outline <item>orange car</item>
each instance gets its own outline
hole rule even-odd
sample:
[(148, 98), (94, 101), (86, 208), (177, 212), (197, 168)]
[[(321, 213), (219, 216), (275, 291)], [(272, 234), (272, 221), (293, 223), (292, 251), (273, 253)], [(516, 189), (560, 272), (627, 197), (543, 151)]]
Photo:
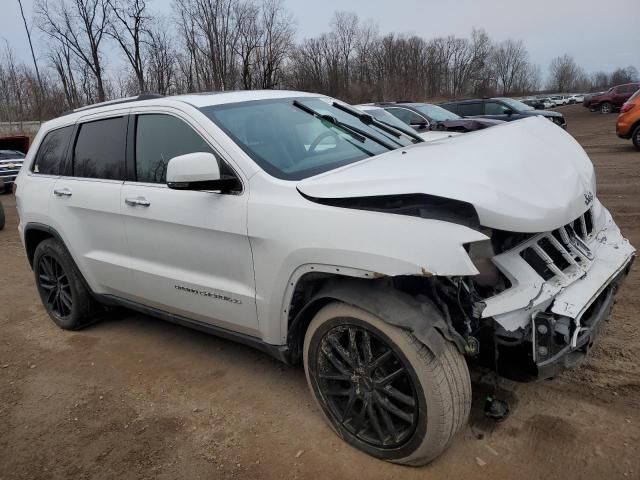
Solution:
[(617, 120), (616, 131), (617, 135), (621, 138), (627, 139), (631, 139), (636, 148), (640, 151), (640, 89), (621, 107), (621, 112)]

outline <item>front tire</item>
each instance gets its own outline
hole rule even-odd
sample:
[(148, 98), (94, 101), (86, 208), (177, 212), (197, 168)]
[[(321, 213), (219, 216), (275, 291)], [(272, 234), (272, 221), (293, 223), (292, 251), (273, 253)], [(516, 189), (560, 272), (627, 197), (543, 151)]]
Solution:
[(456, 433), (467, 423), (471, 402), (471, 387), (469, 373), (464, 358), (451, 342), (444, 342), (443, 352), (436, 356), (410, 332), (400, 329), (361, 309), (336, 301), (326, 306), (317, 313), (306, 332), (303, 352), (305, 372), (310, 389), (325, 418), (337, 434), (353, 446), (375, 457), (396, 463), (415, 466), (426, 464), (434, 459), (448, 447)]
[(70, 255), (62, 244), (54, 239), (47, 239), (38, 244), (34, 253), (33, 266), (37, 288), (44, 306), (49, 316), (60, 328), (68, 330), (77, 330), (85, 326), (90, 322), (93, 312), (93, 301)]
[(600, 107), (600, 112), (603, 114), (609, 114), (613, 112), (613, 107), (611, 103), (609, 102), (603, 102)]

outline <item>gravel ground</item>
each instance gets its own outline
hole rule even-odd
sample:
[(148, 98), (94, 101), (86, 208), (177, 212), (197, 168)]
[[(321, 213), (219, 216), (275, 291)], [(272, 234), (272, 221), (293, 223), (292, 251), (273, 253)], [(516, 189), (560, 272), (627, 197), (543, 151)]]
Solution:
[[(111, 313), (104, 321), (77, 333), (57, 329), (42, 309), (16, 228), (15, 198), (2, 195), (8, 222), (0, 237), (0, 479), (101, 478), (135, 479), (264, 478), (438, 478), (513, 479), (567, 478), (596, 479), (640, 478), (640, 364), (636, 356), (640, 337), (637, 290), (639, 279), (637, 263), (620, 293), (615, 309), (587, 363), (578, 370), (567, 372), (552, 381), (534, 384), (502, 383), (512, 399), (513, 414), (503, 423), (493, 424), (483, 419), (480, 405), (474, 405), (471, 422), (445, 454), (429, 466), (417, 469), (388, 464), (369, 457), (344, 444), (324, 423), (307, 389), (302, 369), (284, 366), (263, 354), (246, 347), (131, 312)], [(598, 170), (598, 194), (634, 245), (640, 245), (640, 155), (630, 143), (615, 137), (615, 115), (592, 114), (580, 106), (563, 107), (572, 134), (587, 150)], [(474, 397), (482, 398), (482, 386), (475, 384)]]

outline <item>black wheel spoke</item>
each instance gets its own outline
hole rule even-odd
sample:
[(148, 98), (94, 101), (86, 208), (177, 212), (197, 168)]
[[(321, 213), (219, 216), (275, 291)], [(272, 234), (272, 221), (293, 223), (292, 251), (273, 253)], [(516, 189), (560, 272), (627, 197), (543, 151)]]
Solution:
[(393, 357), (393, 351), (389, 350), (388, 350), (382, 354), (378, 357), (370, 364), (370, 368), (372, 371), (381, 366), (384, 362)]
[(330, 414), (342, 429), (366, 443), (385, 449), (397, 448), (409, 439), (417, 427), (418, 417), (418, 401), (413, 379), (405, 359), (388, 340), (384, 340), (373, 330), (357, 324), (344, 323), (327, 330), (316, 350), (316, 378), (322, 401), (328, 408)]
[(324, 391), (325, 394), (329, 396), (333, 396), (344, 397), (350, 396), (351, 393), (351, 389), (339, 389), (335, 388), (337, 389), (329, 389)]
[(373, 360), (373, 356), (371, 348), (371, 341), (369, 333), (366, 330), (362, 332), (362, 347), (365, 364), (371, 364), (372, 360)]
[(355, 389), (352, 389), (346, 406), (343, 412), (341, 420), (341, 423), (343, 423), (348, 419), (350, 414), (351, 414), (353, 407), (357, 398), (357, 396), (355, 392)]
[(369, 401), (367, 405), (367, 410), (368, 416), (372, 426), (378, 437), (383, 445), (384, 444), (386, 437), (381, 427), (377, 416), (375, 410), (374, 401)]
[(349, 369), (330, 351), (328, 347), (323, 349), (323, 353), (335, 368), (341, 373), (345, 375), (349, 375)]
[(392, 398), (410, 407), (415, 407), (415, 402), (414, 398), (401, 392), (397, 389), (390, 385), (387, 385), (383, 390), (383, 392)]
[(354, 426), (355, 435), (358, 435), (362, 429), (366, 420), (367, 408), (370, 400), (366, 399), (363, 404), (361, 411), (357, 415)]
[(405, 373), (405, 371), (404, 367), (400, 367), (395, 371), (389, 374), (382, 378), (375, 381), (377, 385), (384, 386), (392, 382), (398, 378), (403, 374)]
[(405, 412), (396, 406), (387, 398), (380, 396), (376, 391), (373, 395), (377, 395), (381, 406), (389, 412), (395, 416), (409, 423), (413, 423), (413, 415)]
[(60, 292), (60, 296), (61, 300), (68, 309), (71, 310), (72, 306), (72, 301), (71, 297), (68, 293), (61, 289)]
[(390, 416), (386, 410), (381, 404), (378, 396), (374, 394), (374, 402), (382, 418), (386, 428), (393, 438), (395, 442), (397, 439), (396, 428)]
[(318, 374), (319, 378), (327, 380), (344, 381), (351, 381), (351, 377), (350, 375), (342, 374), (328, 374), (320, 373), (322, 374)]
[(47, 305), (51, 312), (58, 316), (63, 317), (70, 315), (73, 309), (73, 296), (68, 278), (61, 264), (52, 256), (46, 255), (40, 258), (37, 269), (38, 273), (37, 280), (45, 304)]
[(352, 358), (353, 365), (359, 366), (361, 363), (359, 354), (356, 342), (356, 331), (354, 327), (350, 327), (348, 331), (349, 333), (349, 351)]
[(353, 360), (350, 355), (339, 342), (335, 336), (328, 337), (328, 342), (339, 355), (351, 368), (355, 367)]

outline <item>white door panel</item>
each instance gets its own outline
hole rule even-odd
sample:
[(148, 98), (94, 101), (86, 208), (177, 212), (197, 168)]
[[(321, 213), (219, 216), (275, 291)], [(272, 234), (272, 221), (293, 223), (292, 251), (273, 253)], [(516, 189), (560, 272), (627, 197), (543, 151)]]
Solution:
[(132, 286), (132, 275), (128, 265), (128, 252), (122, 219), (120, 215), (120, 195), (123, 182), (110, 180), (100, 180), (63, 177), (57, 180), (54, 186), (50, 202), (50, 218), (55, 220), (54, 228), (60, 233), (62, 237), (88, 283), (95, 292), (120, 295)]
[(172, 190), (163, 185), (124, 183), (121, 196), (121, 205), (130, 255), (128, 264), (134, 273), (135, 285), (129, 294), (138, 301), (157, 308), (257, 336), (257, 320), (255, 304), (255, 286), (252, 257), (246, 229), (247, 195), (224, 195), (206, 192)]

